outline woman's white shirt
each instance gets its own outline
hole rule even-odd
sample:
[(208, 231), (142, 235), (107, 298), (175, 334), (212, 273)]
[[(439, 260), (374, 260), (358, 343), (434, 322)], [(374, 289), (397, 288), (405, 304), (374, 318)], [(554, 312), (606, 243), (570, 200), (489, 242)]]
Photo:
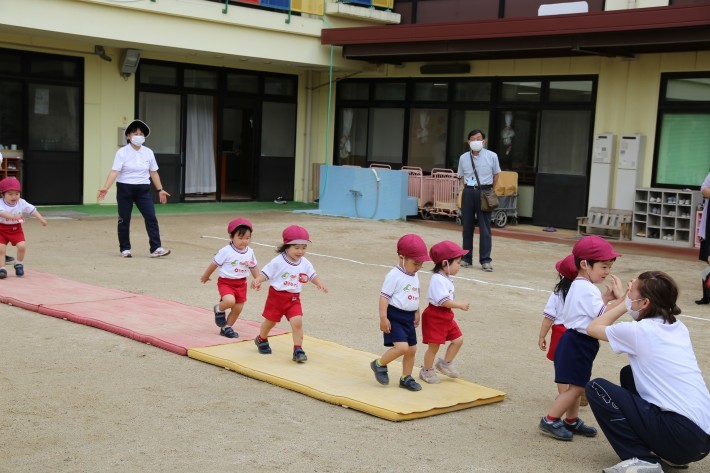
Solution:
[(676, 412), (690, 419), (706, 432), (710, 434), (710, 395), (697, 362), (687, 328), (682, 322), (678, 321), (672, 324), (664, 324), (662, 318), (649, 318), (636, 322), (623, 322), (607, 327), (605, 331), (612, 349), (616, 354), (624, 353), (628, 355), (638, 393), (646, 401), (668, 411)]
[(149, 184), (150, 172), (159, 170), (154, 154), (151, 149), (142, 146), (136, 151), (129, 143), (117, 150), (112, 168), (113, 171), (119, 171), (116, 181), (125, 184)]

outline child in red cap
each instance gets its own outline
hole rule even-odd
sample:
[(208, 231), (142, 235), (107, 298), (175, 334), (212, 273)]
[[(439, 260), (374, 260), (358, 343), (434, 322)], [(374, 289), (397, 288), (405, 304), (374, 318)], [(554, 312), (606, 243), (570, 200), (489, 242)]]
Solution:
[[(32, 215), (39, 220), (42, 226), (47, 226), (47, 222), (35, 207), (20, 197), (21, 189), (20, 181), (13, 177), (8, 177), (0, 180), (0, 192), (3, 196), (0, 200), (0, 262), (4, 262), (7, 245), (11, 244), (17, 247), (17, 257), (14, 267), (16, 275), (21, 278), (24, 274), (23, 260), (26, 253), (26, 246), (25, 237), (22, 226), (23, 214)], [(0, 279), (5, 279), (7, 275), (7, 269), (3, 265), (0, 269)]]
[(398, 265), (387, 274), (380, 293), (379, 304), (380, 329), (383, 333), (384, 345), (391, 348), (379, 359), (373, 360), (370, 365), (378, 383), (385, 385), (389, 383), (387, 364), (402, 356), (403, 370), (399, 386), (410, 391), (418, 391), (422, 389), (411, 375), (413, 370), (417, 346), (416, 328), (420, 323), (419, 294), (420, 285), (417, 273), (421, 268), (424, 261), (430, 261), (426, 245), (419, 235), (408, 234), (401, 237), (397, 243)]
[(539, 429), (545, 434), (560, 440), (572, 440), (573, 434), (591, 437), (597, 436), (597, 429), (586, 425), (578, 416), (581, 395), (584, 391), (584, 387), (591, 377), (592, 365), (599, 349), (599, 341), (588, 335), (586, 330), (589, 324), (606, 310), (608, 303), (613, 302), (609, 307), (623, 303), (625, 294), (620, 281), (616, 276), (611, 276), (611, 283), (603, 296), (595, 285), (600, 283), (609, 276), (612, 265), (619, 256), (607, 241), (597, 236), (585, 236), (574, 245), (572, 253), (575, 259), (575, 266), (578, 270), (578, 275), (571, 285), (562, 310), (562, 320), (567, 329), (561, 337), (555, 351), (555, 383), (569, 385), (556, 398), (548, 414), (540, 420)]
[[(454, 296), (455, 289), (451, 277), (456, 275), (461, 268), (460, 264), (463, 256), (469, 252), (451, 241), (442, 241), (432, 246), (429, 253), (432, 260), (435, 264), (428, 291), (428, 305), (422, 313), (422, 342), (429, 345), (424, 357), (424, 361), (419, 374), (420, 379), (431, 384), (436, 384), (440, 382), (436, 370), (451, 378), (457, 378), (460, 373), (453, 367), (453, 362), (463, 343), (463, 335), (454, 317), (453, 309), (468, 311), (471, 303), (455, 301)], [(450, 342), (443, 359), (439, 358), (434, 364), (435, 357), (441, 345), (445, 344)]]
[(300, 300), (300, 293), (303, 285), (310, 281), (316, 285), (322, 292), (327, 293), (327, 288), (321, 281), (311, 264), (305, 257), (307, 246), (310, 242), (307, 230), (299, 226), (293, 225), (286, 228), (282, 233), (283, 243), (277, 250), (278, 255), (266, 265), (252, 283), (252, 287), (258, 291), (264, 281), (270, 281), (269, 293), (267, 297), (263, 314), (264, 319), (261, 325), (260, 334), (254, 339), (260, 354), (272, 354), (268, 339), (268, 335), (270, 331), (285, 315), (291, 326), (294, 345), (292, 360), (299, 363), (307, 362), (307, 356), (302, 348), (303, 336), (302, 318), (303, 312)]
[[(247, 279), (250, 272), (255, 279), (259, 273), (257, 262), (254, 252), (249, 246), (252, 234), (253, 227), (249, 219), (239, 218), (229, 222), (228, 231), (230, 238), (230, 243), (218, 251), (200, 279), (203, 284), (210, 280), (210, 276), (218, 268), (220, 269), (217, 284), (221, 302), (213, 307), (216, 325), (220, 328), (220, 335), (230, 338), (237, 338), (238, 334), (232, 328), (239, 316), (247, 299)], [(229, 318), (225, 314), (226, 309), (230, 309)]]

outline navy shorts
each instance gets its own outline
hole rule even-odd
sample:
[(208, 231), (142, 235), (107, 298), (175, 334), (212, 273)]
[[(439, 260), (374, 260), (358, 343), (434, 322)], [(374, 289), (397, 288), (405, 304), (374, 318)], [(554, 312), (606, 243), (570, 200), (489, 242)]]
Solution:
[(585, 334), (572, 330), (566, 330), (562, 336), (556, 348), (554, 361), (555, 371), (555, 383), (560, 384), (570, 384), (576, 386), (585, 386), (590, 381), (593, 363), (596, 356), (599, 350), (599, 344), (598, 340)]
[(405, 311), (397, 308), (389, 304), (387, 310), (387, 316), (391, 326), (390, 333), (383, 333), (384, 339), (384, 346), (392, 347), (395, 342), (407, 342), (409, 346), (417, 346), (417, 337), (414, 322), (416, 311)]

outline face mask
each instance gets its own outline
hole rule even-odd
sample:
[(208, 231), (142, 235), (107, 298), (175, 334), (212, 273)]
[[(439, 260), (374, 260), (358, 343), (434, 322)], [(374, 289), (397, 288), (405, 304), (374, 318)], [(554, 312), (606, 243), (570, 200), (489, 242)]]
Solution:
[(483, 147), (483, 141), (475, 141), (475, 140), (469, 142), (471, 150), (475, 152), (480, 151)]
[(632, 303), (640, 300), (642, 299), (631, 300), (627, 293), (625, 300), (625, 303), (627, 311), (631, 316), (634, 320), (638, 320), (640, 316), (640, 311), (632, 309)]
[(131, 143), (136, 146), (142, 146), (142, 145), (145, 141), (145, 137), (140, 135), (135, 135), (130, 138)]

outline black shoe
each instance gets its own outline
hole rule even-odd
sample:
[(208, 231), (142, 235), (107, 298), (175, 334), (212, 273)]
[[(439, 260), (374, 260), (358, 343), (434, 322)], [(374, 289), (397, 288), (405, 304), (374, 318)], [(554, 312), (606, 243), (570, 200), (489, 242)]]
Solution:
[(307, 357), (303, 349), (302, 348), (298, 348), (294, 350), (293, 355), (293, 361), (300, 363), (307, 361)]
[(7, 273), (6, 269), (2, 268), (1, 270), (0, 268), (0, 279), (5, 279), (7, 277)]
[(220, 335), (221, 335), (228, 338), (238, 338), (238, 333), (233, 330), (232, 327), (228, 326), (220, 329)]
[(15, 258), (10, 256), (5, 255), (5, 263), (10, 263), (16, 260), (15, 259)]
[(568, 441), (572, 440), (574, 434), (564, 426), (564, 422), (560, 419), (552, 422), (543, 417), (540, 421), (539, 426), (539, 430), (544, 434), (552, 437), (559, 440)]
[(578, 417), (574, 423), (568, 423), (567, 421), (563, 421), (564, 426), (571, 432), (576, 435), (580, 435), (588, 437), (595, 437), (597, 434), (597, 430), (596, 428), (585, 425), (583, 421)]
[(410, 391), (420, 391), (422, 388), (420, 384), (416, 382), (412, 376), (408, 375), (403, 378), (401, 378), (399, 383), (399, 387), (406, 389)]
[(258, 337), (254, 339), (254, 341), (260, 354), (271, 354), (272, 352), (268, 340), (261, 341), (260, 342)]
[(370, 365), (375, 375), (376, 380), (381, 384), (386, 385), (389, 383), (388, 370), (387, 366), (380, 366), (377, 364), (377, 360), (373, 360)]
[(24, 274), (23, 264), (15, 264), (14, 266), (15, 272), (17, 277), (22, 277)]
[(710, 298), (704, 297), (700, 299), (695, 301), (695, 303), (699, 305), (703, 305), (710, 304)]
[(215, 322), (218, 327), (224, 327), (226, 324), (226, 316), (225, 312), (223, 312), (219, 311), (219, 304), (218, 304), (213, 307), (213, 309), (215, 317)]

